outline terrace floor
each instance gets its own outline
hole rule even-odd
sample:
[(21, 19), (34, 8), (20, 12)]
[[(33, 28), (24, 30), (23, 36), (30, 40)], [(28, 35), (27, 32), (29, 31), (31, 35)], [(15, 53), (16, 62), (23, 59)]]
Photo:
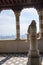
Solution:
[[(0, 54), (0, 65), (26, 65), (28, 60), (27, 54)], [(42, 60), (41, 64), (43, 65), (43, 55), (41, 55)]]

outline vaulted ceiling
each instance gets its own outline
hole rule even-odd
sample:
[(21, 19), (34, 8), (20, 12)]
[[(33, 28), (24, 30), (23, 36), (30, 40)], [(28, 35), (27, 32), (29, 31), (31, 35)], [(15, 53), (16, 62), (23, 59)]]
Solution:
[(5, 9), (9, 8), (17, 10), (20, 10), (25, 7), (30, 7), (35, 6), (37, 8), (43, 8), (43, 0), (0, 0), (0, 9)]

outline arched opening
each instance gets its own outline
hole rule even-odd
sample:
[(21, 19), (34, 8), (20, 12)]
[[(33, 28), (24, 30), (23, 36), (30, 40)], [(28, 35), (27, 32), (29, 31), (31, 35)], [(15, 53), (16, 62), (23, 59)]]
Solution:
[(36, 22), (37, 28), (37, 34), (39, 31), (39, 16), (37, 10), (34, 8), (25, 8), (21, 11), (20, 16), (20, 39), (27, 39), (27, 33), (28, 27), (32, 21), (33, 20), (37, 21)]
[(6, 39), (11, 40), (16, 39), (16, 23), (15, 16), (14, 12), (10, 9), (11, 10), (2, 10), (0, 14), (0, 37), (1, 41), (3, 38), (3, 40), (5, 39), (8, 40)]

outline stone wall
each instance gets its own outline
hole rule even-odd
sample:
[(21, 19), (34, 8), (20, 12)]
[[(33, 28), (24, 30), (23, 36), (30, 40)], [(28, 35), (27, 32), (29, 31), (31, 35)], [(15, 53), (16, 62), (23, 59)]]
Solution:
[[(28, 42), (25, 40), (0, 40), (0, 53), (6, 52), (4, 53), (6, 53), (19, 52), (28, 52), (29, 46), (29, 42)], [(42, 52), (43, 52), (43, 39), (38, 39), (38, 43), (39, 51)]]
[(29, 43), (28, 43), (24, 40), (25, 41), (21, 40), (23, 41), (19, 40), (21, 41), (17, 40), (19, 41), (13, 40), (2, 40), (4, 41), (0, 41), (0, 52), (7, 52), (5, 53), (12, 52), (27, 52), (29, 47)]

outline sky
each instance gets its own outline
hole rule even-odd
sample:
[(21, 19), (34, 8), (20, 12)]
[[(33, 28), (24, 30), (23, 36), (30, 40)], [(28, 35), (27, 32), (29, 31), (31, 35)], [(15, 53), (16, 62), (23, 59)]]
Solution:
[[(0, 12), (0, 36), (9, 36), (16, 35), (16, 20), (15, 13), (11, 10), (4, 10)], [(25, 8), (27, 9), (23, 9), (20, 13), (20, 20), (19, 18), (20, 24), (20, 35), (24, 35), (28, 33), (27, 32), (28, 28), (32, 21), (33, 20), (37, 21), (36, 22), (37, 28), (37, 32), (39, 32), (39, 16), (37, 10), (33, 8)]]

